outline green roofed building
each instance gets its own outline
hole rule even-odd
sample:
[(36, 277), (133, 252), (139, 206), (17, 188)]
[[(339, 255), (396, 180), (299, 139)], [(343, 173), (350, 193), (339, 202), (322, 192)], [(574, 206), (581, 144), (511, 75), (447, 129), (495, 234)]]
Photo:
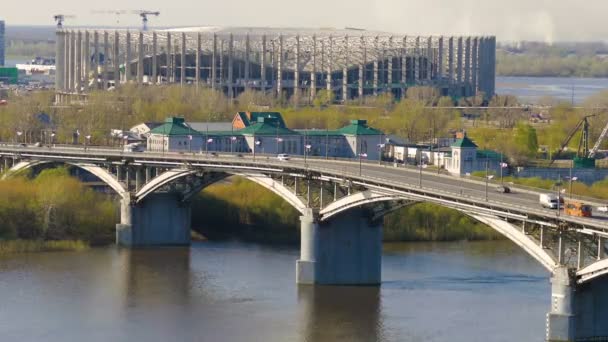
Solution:
[(295, 155), (303, 155), (306, 150), (307, 155), (346, 158), (356, 158), (361, 157), (375, 160), (380, 157), (381, 145), (384, 138), (383, 132), (368, 126), (366, 120), (352, 120), (348, 125), (337, 130), (292, 130), (287, 127), (280, 113), (274, 112), (238, 112), (232, 122), (233, 131), (218, 131), (200, 132), (193, 129), (187, 124), (183, 118), (175, 117), (169, 118), (162, 124), (151, 130), (148, 139), (148, 149), (152, 151), (163, 151), (222, 152), (275, 154), (284, 153)]

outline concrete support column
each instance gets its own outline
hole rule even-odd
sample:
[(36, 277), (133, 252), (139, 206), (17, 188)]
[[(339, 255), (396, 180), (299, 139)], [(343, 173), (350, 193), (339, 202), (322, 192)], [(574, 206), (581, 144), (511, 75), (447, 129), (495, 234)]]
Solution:
[(125, 83), (129, 83), (132, 79), (131, 63), (132, 59), (131, 50), (131, 35), (130, 31), (127, 31), (125, 41), (126, 39), (125, 46)]
[[(457, 50), (456, 79), (457, 85), (459, 90), (461, 89), (462, 85), (463, 67), (462, 69), (463, 61), (463, 38), (459, 37), (457, 41)], [(457, 95), (462, 95), (461, 92), (462, 91), (458, 91)]]
[(235, 97), (234, 90), (234, 74), (233, 70), (234, 66), (234, 38), (232, 33), (231, 33), (229, 38), (228, 55), (228, 96), (231, 100)]
[(56, 65), (55, 88), (56, 92), (60, 92), (64, 90), (65, 84), (64, 85), (65, 77), (64, 79), (65, 71), (65, 32), (59, 29), (56, 33)]
[(158, 52), (158, 40), (157, 33), (153, 31), (152, 36), (152, 56), (151, 77), (151, 84), (155, 84), (157, 83), (158, 71), (157, 72), (158, 64), (157, 54)]
[(182, 86), (186, 84), (186, 34), (182, 32), (181, 38), (181, 42), (180, 63), (180, 83)]
[(141, 167), (137, 167), (134, 169), (135, 175), (135, 190), (136, 192), (140, 190), (142, 186), (143, 182), (143, 178), (142, 171)]
[(569, 274), (567, 266), (561, 266), (555, 270), (551, 280), (551, 309), (547, 316), (546, 339), (551, 342), (564, 341), (573, 341), (575, 337), (574, 300), (574, 284)]
[(217, 36), (214, 32), (213, 36), (211, 66), (211, 88), (215, 90), (216, 84), (216, 80), (217, 52)]
[(90, 32), (85, 30), (84, 41), (84, 46), (82, 58), (84, 66), (83, 75), (82, 74), (84, 92), (87, 92), (89, 84), (91, 67), (90, 41)]
[(145, 183), (147, 184), (152, 178), (152, 168), (150, 167), (145, 167)]
[(444, 39), (442, 35), (438, 40), (438, 48), (437, 69), (437, 78), (439, 79), (443, 78), (444, 72)]
[(464, 72), (465, 94), (462, 95), (466, 96), (470, 96), (471, 92), (470, 89), (472, 88), (470, 87), (471, 81), (471, 40), (470, 38), (466, 38), (465, 43), (465, 53)]
[(169, 194), (150, 194), (141, 202), (137, 204), (132, 204), (129, 198), (121, 199), (121, 221), (116, 227), (116, 243), (121, 246), (131, 247), (144, 246), (171, 245), (190, 245), (191, 210), (189, 204), (185, 204), (175, 197)]
[(389, 37), (388, 46), (388, 55), (386, 58), (386, 64), (387, 76), (385, 89), (391, 93), (392, 93), (393, 75), (392, 77), (393, 67), (393, 37)]
[(414, 57), (412, 60), (412, 66), (414, 74), (414, 81), (415, 83), (419, 81), (420, 79), (420, 69), (421, 71), (420, 62), (420, 38), (418, 35), (415, 39), (415, 50)]
[(310, 103), (313, 103), (312, 102), (316, 96), (316, 92), (317, 82), (316, 78), (317, 66), (316, 68), (317, 60), (317, 41), (316, 36), (313, 35), (312, 42), (312, 70), (310, 76)]
[(70, 91), (70, 70), (69, 72), (70, 64), (70, 33), (67, 31), (63, 31), (64, 51), (63, 62), (64, 60), (63, 66), (64, 64), (63, 71), (63, 86), (62, 91)]
[(604, 258), (605, 256), (604, 248), (606, 239), (602, 237), (598, 237), (597, 259), (598, 261)]
[(405, 36), (404, 38), (403, 36), (402, 46), (401, 67), (401, 72), (402, 92), (402, 98), (405, 98), (407, 86), (407, 36)]
[(166, 42), (166, 50), (167, 48), (166, 55), (166, 83), (170, 83), (174, 81), (174, 69), (173, 60), (172, 45), (171, 38), (172, 40), (171, 33), (167, 31)]
[(249, 34), (246, 35), (245, 48), (245, 56), (244, 77), (244, 89), (247, 90), (249, 89), (250, 77), (250, 58), (251, 60), (250, 52), (251, 48), (250, 47), (250, 38)]
[(362, 36), (360, 39), (360, 53), (359, 74), (359, 78), (358, 91), (359, 101), (362, 103), (364, 99), (365, 73), (365, 70), (367, 58), (366, 51), (366, 44), (365, 37)]
[(113, 57), (114, 77), (113, 75), (114, 81), (114, 85), (115, 87), (119, 87), (121, 82), (120, 69), (120, 47), (119, 32), (115, 30), (114, 35), (114, 42), (113, 51), (114, 49)]
[(332, 72), (333, 52), (333, 39), (331, 35), (329, 36), (328, 55), (329, 53), (327, 68), (327, 77), (326, 86), (328, 91), (332, 91), (333, 87), (332, 82)]
[(75, 61), (76, 65), (75, 74), (75, 89), (78, 94), (82, 91), (82, 72), (83, 68), (82, 61), (82, 31), (77, 32), (76, 44)]
[(295, 37), (296, 43), (295, 49), (294, 68), (294, 86), (293, 93), (294, 99), (296, 106), (299, 104), (299, 99), (300, 93), (299, 95), (300, 87), (300, 38), (301, 37), (297, 36)]
[(494, 97), (495, 91), (496, 66), (496, 37), (491, 37), (489, 40), (489, 57), (490, 55), (489, 62), (490, 66), (489, 79), (489, 95)]
[(348, 78), (349, 51), (348, 46), (348, 36), (345, 36), (344, 39), (344, 62), (342, 72), (342, 99), (345, 104), (348, 99), (349, 99)]
[(381, 265), (382, 231), (381, 224), (370, 223), (362, 210), (356, 209), (332, 218), (330, 222), (316, 222), (311, 209), (310, 211), (301, 217), (301, 255), (296, 265), (297, 282), (301, 284), (350, 285), (378, 285), (381, 281)]
[(451, 37), (448, 40), (448, 79), (450, 86), (451, 87), (454, 82), (454, 39), (455, 38)]
[(380, 56), (379, 49), (379, 37), (376, 36), (374, 39), (374, 53), (375, 57), (373, 63), (373, 85), (372, 94), (376, 97), (378, 93), (379, 79), (379, 54)]
[(93, 34), (93, 58), (91, 66), (92, 67), (93, 89), (99, 89), (99, 74), (100, 58), (99, 33), (96, 29)]
[(471, 56), (472, 54), (471, 60), (471, 75), (472, 73), (471, 80), (471, 86), (473, 94), (473, 95), (477, 95), (478, 91), (479, 91), (478, 86), (478, 74), (479, 70), (478, 61), (479, 61), (478, 56), (478, 39), (476, 36), (474, 39), (473, 37)]
[(73, 92), (76, 89), (75, 82), (76, 77), (75, 72), (75, 58), (76, 54), (75, 50), (76, 50), (75, 46), (76, 42), (75, 32), (72, 31), (70, 34), (70, 42), (69, 49), (70, 47), (69, 58), (69, 90)]
[(123, 181), (124, 177), (124, 170), (123, 166), (119, 165), (117, 165), (116, 168), (116, 175), (117, 179), (119, 182)]
[(281, 34), (279, 37), (279, 42), (277, 62), (277, 89), (276, 87), (277, 97), (279, 98), (281, 97), (282, 89), (282, 73), (283, 53), (284, 53), (283, 48), (283, 37)]
[(109, 36), (107, 31), (104, 31), (103, 37), (104, 53), (103, 67), (102, 76), (102, 84), (101, 89), (106, 90), (108, 85), (108, 69), (110, 52), (109, 41)]
[(266, 58), (267, 40), (266, 35), (262, 35), (262, 48), (260, 54), (261, 61), (260, 62), (261, 84), (261, 89), (264, 93), (266, 90)]
[(138, 54), (137, 71), (137, 84), (141, 86), (143, 84), (144, 68), (144, 47), (143, 32), (140, 31), (138, 35), (138, 43), (137, 50)]
[(201, 32), (197, 33), (197, 44), (195, 56), (196, 59), (195, 64), (195, 83), (197, 88), (199, 87), (201, 76), (201, 53), (202, 41), (202, 37)]
[(430, 81), (432, 79), (433, 75), (433, 61), (434, 57), (433, 54), (432, 37), (429, 36), (427, 39), (427, 49), (426, 54), (427, 58), (426, 65), (426, 79)]

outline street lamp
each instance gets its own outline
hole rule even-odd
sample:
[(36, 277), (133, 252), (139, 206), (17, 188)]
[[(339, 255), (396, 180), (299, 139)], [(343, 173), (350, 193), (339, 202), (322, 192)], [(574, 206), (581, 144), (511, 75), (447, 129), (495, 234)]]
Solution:
[(54, 133), (56, 132), (52, 132), (50, 136), (51, 136), (51, 145), (55, 144), (54, 143), (54, 138), (56, 134)]
[(86, 152), (87, 148), (87, 144), (90, 144), (91, 135), (87, 135), (85, 136), (85, 140), (84, 144), (85, 142), (84, 149)]
[(359, 176), (363, 175), (362, 174), (362, 158), (367, 158), (367, 153), (359, 153)]
[(209, 148), (209, 144), (212, 143), (213, 143), (213, 138), (208, 138), (206, 142), (206, 155), (208, 155)]
[(561, 178), (561, 174), (558, 174), (558, 180), (555, 184), (556, 188), (557, 202), (557, 217), (561, 216), (560, 215), (561, 199), (560, 193), (561, 195), (560, 186), (562, 185)]
[(17, 131), (16, 133), (18, 137), (17, 139), (17, 143), (21, 142), (20, 141), (20, 136), (24, 133), (21, 131)]
[(255, 162), (256, 158), (256, 151), (258, 146), (260, 146), (261, 142), (260, 140), (255, 140), (253, 150), (253, 157)]
[(233, 144), (237, 139), (237, 137), (236, 136), (232, 136), (230, 139), (231, 153), (233, 153)]
[(382, 158), (383, 148), (384, 150), (385, 145), (384, 143), (380, 143), (377, 145), (378, 149), (378, 163), (381, 164)]
[(305, 165), (307, 165), (307, 155), (309, 152), (312, 146), (311, 144), (306, 144), (305, 147), (304, 153), (305, 161)]

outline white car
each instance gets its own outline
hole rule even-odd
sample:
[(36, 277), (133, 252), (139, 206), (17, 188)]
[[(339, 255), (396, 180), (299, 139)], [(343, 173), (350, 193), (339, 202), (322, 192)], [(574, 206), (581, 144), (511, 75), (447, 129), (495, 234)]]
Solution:
[(597, 207), (597, 211), (607, 213), (608, 211), (608, 205), (603, 205), (605, 206), (601, 206)]
[(278, 154), (277, 157), (278, 160), (285, 161), (289, 160), (290, 158), (288, 154)]

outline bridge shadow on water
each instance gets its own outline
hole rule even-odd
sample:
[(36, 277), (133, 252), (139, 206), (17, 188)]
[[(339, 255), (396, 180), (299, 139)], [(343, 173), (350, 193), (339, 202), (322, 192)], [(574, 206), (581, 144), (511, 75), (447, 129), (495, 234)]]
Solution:
[(304, 342), (326, 342), (341, 341), (364, 342), (381, 341), (385, 340), (383, 329), (381, 309), (381, 292), (379, 287), (335, 286), (314, 286), (300, 285), (297, 292), (300, 320), (304, 331), (299, 334)]

